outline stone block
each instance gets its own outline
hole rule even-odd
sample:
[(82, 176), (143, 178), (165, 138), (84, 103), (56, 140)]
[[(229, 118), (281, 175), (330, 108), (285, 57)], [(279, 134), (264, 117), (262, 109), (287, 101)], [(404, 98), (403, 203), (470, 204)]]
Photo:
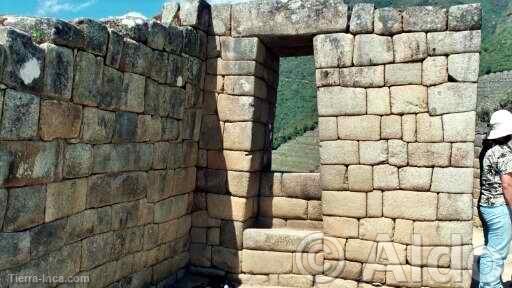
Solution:
[(426, 32), (439, 31), (445, 31), (447, 27), (447, 10), (443, 8), (439, 7), (427, 6), (418, 6), (414, 7), (408, 7), (404, 10), (403, 15), (403, 27), (405, 32), (414, 31), (422, 31)]
[(416, 116), (417, 126), (416, 124), (417, 130), (417, 142), (428, 142), (432, 143), (439, 142), (443, 142), (443, 124), (442, 117), (438, 116), (431, 116), (427, 113), (421, 113)]
[(212, 217), (227, 220), (245, 221), (253, 216), (255, 201), (254, 199), (241, 198), (224, 195), (208, 194), (207, 199), (207, 206), (208, 214)]
[(382, 190), (395, 190), (399, 188), (399, 179), (398, 168), (394, 166), (388, 165), (373, 166), (373, 185), (375, 189)]
[(350, 191), (355, 191), (368, 192), (373, 190), (373, 175), (372, 166), (358, 165), (352, 165), (348, 167), (347, 175), (348, 173), (348, 183)]
[(75, 66), (73, 88), (73, 102), (84, 105), (91, 106), (97, 106), (99, 93), (101, 86), (103, 70), (103, 59), (99, 57), (96, 57), (92, 54), (85, 52), (78, 52), (75, 58)]
[(243, 246), (243, 233), (244, 229), (248, 228), (249, 222), (227, 221), (222, 221), (220, 225), (221, 233), (220, 241), (222, 246), (231, 248), (241, 250)]
[[(437, 213), (437, 193), (405, 191), (387, 191), (383, 193), (383, 213), (384, 217), (425, 221), (428, 220), (435, 220)], [(422, 209), (417, 209), (417, 207), (422, 207)]]
[(474, 142), (475, 138), (476, 120), (476, 112), (467, 112), (465, 113), (446, 114), (442, 116), (443, 120), (444, 136), (444, 142)]
[[(359, 146), (357, 141), (325, 141), (321, 142), (320, 149), (320, 162), (322, 165), (331, 164), (346, 164), (344, 165), (353, 164), (359, 164)], [(341, 151), (345, 151), (345, 153), (338, 153)]]
[(388, 87), (381, 88), (371, 88), (366, 90), (367, 96), (367, 114), (386, 115), (391, 113), (390, 106), (390, 93)]
[(7, 209), (8, 191), (5, 189), (0, 189), (0, 198), (1, 202), (0, 207), (0, 225), (4, 226), (3, 225), (5, 214), (6, 209)]
[(243, 151), (230, 151), (226, 150), (222, 152), (214, 151), (208, 151), (208, 167), (215, 169), (224, 169), (236, 171), (247, 171), (251, 172), (256, 171), (260, 171), (262, 166), (263, 155), (261, 151), (252, 152), (250, 153)]
[(473, 280), (469, 271), (465, 270), (458, 270), (446, 268), (440, 268), (422, 267), (423, 285), (438, 285), (441, 287), (456, 287), (460, 288), (462, 287), (466, 287), (471, 284)]
[(264, 114), (268, 112), (268, 105), (259, 99), (254, 97), (244, 96), (233, 96), (221, 94), (218, 98), (217, 106), (220, 120), (229, 122), (244, 121), (251, 121), (266, 122), (268, 115)]
[(358, 87), (367, 88), (376, 87), (380, 87), (384, 86), (384, 65), (377, 66), (357, 67), (344, 68), (340, 69), (340, 85), (347, 87)]
[(36, 137), (38, 128), (38, 120), (40, 111), (40, 98), (33, 95), (13, 90), (6, 90), (3, 102), (3, 113), (2, 122), (0, 128), (0, 138), (7, 140), (12, 140), (31, 139)]
[(262, 43), (258, 38), (243, 38), (221, 37), (221, 48), (222, 60), (233, 61), (257, 61), (263, 63), (266, 55), (265, 48)]
[(248, 250), (244, 249), (242, 252), (242, 272), (254, 274), (266, 274), (275, 273), (279, 274), (290, 273), (292, 272), (292, 253), (280, 252), (262, 251)]
[(473, 246), (471, 245), (465, 245), (463, 246), (453, 246), (451, 247), (450, 256), (450, 265), (452, 269), (471, 269), (471, 266), (472, 268), (474, 264), (473, 257)]
[(430, 167), (434, 166), (439, 167), (446, 167), (450, 165), (450, 159), (451, 145), (448, 143), (410, 143), (408, 146), (408, 153), (409, 165), (413, 166), (426, 167)]
[(377, 190), (367, 193), (367, 217), (382, 217), (382, 209), (383, 203), (382, 192)]
[(359, 3), (353, 6), (351, 15), (349, 27), (352, 34), (373, 33), (374, 27), (373, 20), (374, 22), (374, 11), (375, 9), (373, 4), (365, 3)]
[(396, 219), (395, 221), (394, 230), (393, 241), (398, 243), (405, 244), (412, 244), (413, 238), (413, 222), (412, 220), (400, 219)]
[(336, 86), (340, 84), (340, 70), (336, 68), (331, 68), (329, 69), (316, 69), (316, 83), (317, 87), (332, 86)]
[(209, 29), (209, 35), (229, 35), (231, 31), (231, 5), (224, 5), (211, 5), (211, 12), (212, 22)]
[(400, 114), (417, 113), (428, 112), (428, 98), (427, 87), (416, 85), (407, 85), (405, 86), (396, 86), (390, 88), (391, 96), (391, 110), (393, 114)]
[(316, 68), (326, 68), (347, 67), (352, 66), (352, 57), (354, 49), (354, 36), (342, 33), (337, 33), (333, 34), (327, 34), (315, 36), (313, 42), (314, 46), (315, 62)]
[(434, 168), (432, 178), (432, 182), (431, 191), (437, 192), (452, 193), (472, 193), (473, 187), (473, 181), (469, 180), (473, 177), (473, 168)]
[(402, 135), (403, 141), (408, 142), (416, 142), (417, 137), (416, 116), (415, 114), (407, 114), (402, 116)]
[(402, 244), (390, 242), (379, 242), (377, 249), (377, 257), (376, 262), (380, 264), (406, 264), (407, 252), (407, 246)]
[(29, 262), (30, 258), (30, 234), (28, 230), (23, 232), (15, 233), (3, 233), (0, 239), (0, 248), (2, 261), (0, 265), (0, 269), (6, 269), (18, 266), (25, 263)]
[(423, 85), (430, 86), (436, 85), (448, 82), (448, 62), (447, 57), (441, 56), (437, 56), (435, 57), (430, 57), (426, 58), (423, 62), (422, 69), (422, 81)]
[(359, 229), (359, 238), (364, 240), (377, 241), (388, 241), (393, 238), (393, 234), (394, 224), (392, 219), (384, 218), (365, 218), (360, 220)]
[(285, 287), (313, 287), (314, 278), (312, 275), (308, 275), (286, 274), (281, 274), (279, 275), (278, 276), (278, 281), (279, 285), (283, 285)]
[(366, 113), (366, 93), (365, 89), (359, 88), (349, 88), (334, 86), (336, 87), (323, 87), (318, 90), (318, 111), (320, 116), (357, 115), (361, 115)]
[(338, 134), (340, 139), (347, 140), (362, 140), (375, 141), (380, 140), (380, 123), (381, 117), (374, 115), (366, 115), (362, 116), (344, 116), (338, 117)]
[(432, 168), (407, 167), (399, 169), (400, 188), (405, 190), (420, 191), (430, 191), (432, 172)]
[(312, 201), (308, 201), (308, 219), (313, 220), (317, 220), (321, 221), (323, 217), (322, 207), (322, 203), (321, 201), (311, 200)]
[(125, 111), (137, 112), (139, 113), (144, 111), (144, 104), (145, 82), (145, 78), (139, 75), (131, 73), (124, 73), (122, 102), (119, 108)]
[[(346, 239), (341, 238), (329, 237), (325, 236), (323, 245), (324, 251), (324, 259), (327, 260), (343, 260), (344, 258), (344, 252), (346, 243)], [(357, 232), (357, 226), (356, 228), (356, 234)]]
[(388, 265), (386, 268), (386, 285), (390, 286), (403, 287), (422, 287), (422, 268), (408, 265)]
[(318, 201), (321, 197), (320, 178), (320, 173), (284, 173), (282, 179), (282, 191), (285, 196), (307, 200), (313, 199)]
[(321, 288), (330, 288), (339, 287), (350, 288), (354, 288), (358, 287), (358, 282), (351, 280), (346, 280), (320, 275), (316, 275), (318, 276), (315, 276), (316, 287)]
[(358, 192), (346, 192), (328, 191), (324, 191), (322, 197), (323, 207), (322, 207), (324, 215), (340, 216), (358, 218), (364, 218), (366, 215), (366, 194)]
[(346, 166), (342, 165), (320, 165), (320, 185), (323, 190), (340, 191), (348, 189), (348, 182), (344, 180), (347, 178), (346, 171), (347, 171)]
[(154, 221), (158, 223), (167, 222), (167, 221), (176, 219), (183, 216), (187, 213), (188, 203), (187, 205), (188, 200), (188, 196), (184, 194), (185, 195), (179, 195), (175, 197), (168, 198), (159, 202), (155, 203)]
[(362, 35), (356, 35), (354, 43), (354, 66), (363, 66), (383, 64), (391, 63), (394, 61), (393, 48), (393, 42), (391, 37), (375, 35), (373, 34), (366, 34)]
[(370, 165), (378, 164), (387, 162), (388, 156), (388, 141), (359, 141), (359, 155), (360, 163)]
[(381, 121), (381, 138), (384, 139), (402, 139), (402, 122), (401, 124), (402, 117), (398, 115), (390, 115), (386, 116), (382, 116)]
[(91, 269), (107, 262), (111, 259), (112, 250), (113, 246), (113, 233), (105, 233), (85, 239), (82, 246), (82, 256), (81, 267), (84, 267), (84, 269)]
[(473, 216), (472, 198), (472, 194), (458, 194), (440, 193), (438, 202), (438, 213), (437, 220), (454, 220), (458, 221), (471, 220)]
[(480, 62), (480, 55), (477, 53), (466, 53), (462, 54), (449, 55), (448, 59), (448, 73), (454, 80), (464, 82), (476, 82), (478, 81)]
[(305, 247), (305, 250), (299, 250), (302, 241), (315, 232), (310, 231), (281, 228), (274, 228), (270, 229), (245, 229), (243, 237), (243, 245), (244, 249), (258, 250), (263, 251), (297, 252), (303, 253), (306, 252), (315, 252), (308, 250), (312, 247)]
[[(99, 94), (97, 98), (98, 106), (103, 109), (113, 110), (114, 109), (120, 109), (122, 104), (126, 101), (125, 94), (123, 91), (123, 73), (113, 68), (107, 66), (103, 66), (103, 74), (101, 84), (97, 89)], [(151, 85), (148, 89), (150, 91), (152, 87)]]
[(263, 196), (285, 196), (282, 192), (281, 186), (282, 180), (282, 174), (280, 173), (262, 173), (261, 175), (260, 190), (260, 195)]
[(385, 72), (385, 82), (387, 86), (400, 85), (422, 85), (422, 63), (400, 63), (398, 64), (392, 64), (386, 65)]
[(400, 10), (389, 7), (383, 7), (385, 8), (376, 9), (374, 13), (374, 33), (381, 35), (388, 35), (397, 34), (402, 32), (402, 16)]
[(393, 41), (395, 58), (395, 62), (405, 62), (418, 61), (427, 58), (428, 54), (427, 47), (427, 40), (426, 33), (420, 32), (415, 33), (405, 33), (393, 36)]
[(428, 47), (428, 51), (429, 55), (445, 55), (463, 53), (475, 53), (480, 52), (481, 42), (481, 30), (472, 30), (474, 31), (448, 32), (439, 32), (429, 33), (427, 37)]
[(4, 219), (4, 223), (3, 230), (7, 232), (14, 232), (23, 230), (44, 223), (45, 217), (46, 191), (46, 186), (30, 186), (28, 187), (9, 189), (9, 200)]
[(125, 144), (113, 144), (97, 145), (93, 147), (93, 173), (98, 173), (121, 172), (125, 171), (148, 170), (151, 168), (153, 151), (153, 145), (141, 143), (127, 143)]
[(407, 256), (408, 262), (414, 265), (420, 266), (439, 267), (450, 267), (450, 247), (445, 247), (441, 246), (435, 247), (408, 246), (407, 249)]
[(479, 30), (481, 26), (481, 20), (482, 16), (481, 5), (480, 3), (475, 3), (473, 4), (460, 5), (450, 6), (448, 13), (448, 30), (454, 31), (475, 30)]
[[(362, 271), (361, 280), (366, 282), (373, 283), (385, 283), (386, 266), (385, 265), (377, 264), (365, 263), (362, 268)], [(373, 285), (360, 283), (358, 287), (361, 288), (369, 288), (374, 287)]]
[(453, 236), (458, 237), (462, 237), (460, 245), (470, 245), (472, 241), (472, 221), (438, 221), (436, 222), (414, 222), (414, 234), (421, 234), (422, 244), (424, 246), (451, 246), (452, 244), (451, 240)]
[(224, 89), (225, 93), (232, 95), (255, 96), (263, 99), (267, 99), (267, 87), (266, 83), (262, 80), (253, 76), (226, 76), (224, 79)]
[(453, 143), (452, 145), (451, 162), (451, 166), (458, 167), (466, 167), (470, 168), (474, 167), (475, 151), (474, 143), (468, 142), (466, 143)]
[(395, 166), (400, 167), (406, 166), (408, 162), (408, 156), (407, 143), (403, 141), (399, 140), (389, 140), (388, 143), (388, 164)]
[(115, 115), (114, 129), (112, 142), (116, 143), (129, 142), (135, 142), (137, 137), (138, 119), (137, 114), (129, 112), (117, 112)]
[(333, 140), (337, 140), (338, 136), (337, 129), (337, 121), (336, 117), (319, 117), (318, 119), (319, 139), (320, 141)]
[(11, 27), (2, 27), (0, 30), (0, 44), (3, 45), (2, 54), (2, 58), (5, 58), (5, 64), (2, 63), (3, 81), (7, 86), (26, 91), (37, 93), (43, 92), (44, 77), (43, 76), (45, 60), (45, 51), (34, 43), (29, 35)]
[(45, 96), (52, 97), (59, 99), (70, 99), (71, 97), (73, 80), (73, 70), (74, 60), (73, 51), (70, 49), (54, 45), (49, 43), (46, 43), (40, 46), (45, 52), (45, 60), (44, 83), (43, 92)]
[(210, 245), (220, 245), (220, 228), (209, 228), (207, 232), (207, 243)]
[(48, 141), (59, 138), (62, 139), (78, 138), (79, 136), (82, 119), (82, 107), (80, 106), (65, 102), (61, 102), (50, 100), (41, 102), (40, 121), (40, 135), (43, 140)]
[(119, 70), (126, 72), (135, 73), (140, 75), (149, 76), (149, 72), (151, 67), (151, 59), (153, 54), (150, 48), (140, 43), (128, 38), (124, 38), (123, 51), (120, 60), (119, 66)]
[(352, 261), (355, 261), (365, 263), (370, 263), (374, 262), (376, 258), (377, 248), (377, 243), (370, 241), (358, 239), (348, 239), (346, 243), (345, 259)]
[(85, 34), (85, 40), (84, 47), (87, 51), (96, 55), (103, 56), (106, 54), (107, 47), (109, 38), (108, 28), (103, 24), (94, 20), (85, 18), (81, 18), (72, 22)]
[(232, 273), (240, 273), (242, 269), (241, 264), (244, 261), (240, 261), (245, 258), (243, 255), (242, 251), (226, 248), (220, 246), (216, 246), (212, 248), (212, 264), (215, 266)]
[(62, 182), (50, 183), (47, 187), (45, 218), (45, 222), (50, 222), (54, 220), (75, 214), (85, 210), (87, 189), (87, 181), (83, 178), (75, 180), (70, 180)]
[(265, 135), (265, 125), (255, 122), (236, 122), (234, 123), (225, 123), (223, 131), (223, 143), (224, 149), (231, 150), (251, 151), (262, 150), (264, 149)]
[(83, 111), (83, 123), (81, 133), (81, 138), (84, 142), (98, 144), (111, 142), (112, 137), (114, 130), (115, 113), (106, 111), (104, 111), (93, 108), (86, 107)]
[(240, 172), (234, 171), (227, 171), (227, 185), (228, 191), (231, 195), (241, 197), (253, 197), (257, 196), (259, 189), (260, 177), (259, 173)]
[(272, 218), (295, 219), (307, 219), (307, 201), (300, 199), (289, 198), (281, 197), (264, 197), (260, 198), (259, 207), (260, 211), (259, 212), (261, 216)]

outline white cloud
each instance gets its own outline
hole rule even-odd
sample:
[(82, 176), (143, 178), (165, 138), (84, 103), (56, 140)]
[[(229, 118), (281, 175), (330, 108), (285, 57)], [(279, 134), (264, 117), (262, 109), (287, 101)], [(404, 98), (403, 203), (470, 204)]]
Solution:
[(71, 3), (65, 0), (39, 0), (37, 9), (36, 14), (42, 16), (49, 15), (53, 15), (62, 12), (77, 12), (86, 8), (96, 3), (97, 0), (88, 0), (82, 3)]
[(127, 17), (138, 18), (147, 19), (147, 17), (146, 16), (139, 12), (133, 11), (131, 11), (123, 15), (119, 16), (120, 17)]

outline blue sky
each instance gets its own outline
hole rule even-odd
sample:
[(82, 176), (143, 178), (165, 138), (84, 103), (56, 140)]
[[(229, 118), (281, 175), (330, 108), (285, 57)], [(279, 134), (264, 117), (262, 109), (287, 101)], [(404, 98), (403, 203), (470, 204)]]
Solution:
[[(137, 12), (142, 14), (149, 18), (157, 14), (160, 10), (166, 0), (0, 0), (0, 15), (5, 14), (29, 16), (43, 16), (54, 17), (68, 20), (81, 17), (86, 17), (95, 19), (99, 19), (111, 16), (120, 16), (130, 12)], [(240, 2), (246, 0), (206, 0), (211, 3)]]

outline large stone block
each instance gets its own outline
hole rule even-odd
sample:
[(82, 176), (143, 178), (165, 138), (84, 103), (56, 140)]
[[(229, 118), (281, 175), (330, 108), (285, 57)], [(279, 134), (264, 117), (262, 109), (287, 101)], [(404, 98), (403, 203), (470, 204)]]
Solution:
[(382, 217), (382, 208), (383, 204), (382, 191), (377, 190), (367, 193), (367, 217)]
[(470, 142), (465, 143), (453, 143), (452, 145), (451, 162), (451, 166), (458, 167), (467, 167), (471, 168), (474, 166), (475, 154), (475, 145)]
[(420, 221), (414, 223), (414, 234), (421, 234), (421, 244), (424, 246), (452, 246), (452, 237), (461, 237), (462, 245), (470, 245), (472, 242), (472, 221), (447, 221), (425, 222), (418, 222)]
[[(357, 141), (325, 141), (320, 143), (320, 161), (322, 165), (329, 164), (359, 164), (359, 146)], [(343, 151), (343, 153), (339, 152)]]
[(257, 61), (263, 63), (266, 55), (265, 48), (262, 43), (258, 38), (243, 38), (221, 37), (221, 52), (223, 60), (232, 61)]
[(373, 33), (374, 27), (373, 20), (374, 22), (374, 5), (367, 3), (359, 3), (353, 6), (349, 27), (352, 34)]
[(82, 107), (80, 106), (65, 102), (59, 102), (51, 100), (43, 101), (41, 105), (40, 118), (40, 135), (43, 140), (50, 141), (57, 138), (66, 139), (79, 137), (81, 123), (82, 121)]
[[(384, 217), (425, 221), (428, 220), (435, 220), (437, 213), (437, 193), (404, 191), (387, 191), (383, 193), (383, 213)], [(423, 207), (420, 209), (416, 208), (418, 207)]]
[(399, 188), (399, 181), (398, 168), (394, 166), (388, 165), (373, 166), (373, 185), (375, 189), (382, 190), (395, 190)]
[(381, 121), (381, 138), (384, 139), (402, 139), (402, 122), (401, 124), (402, 117), (399, 115), (385, 115), (387, 116), (382, 116)]
[(106, 53), (109, 37), (108, 28), (103, 24), (94, 20), (85, 18), (81, 18), (72, 22), (84, 33), (85, 37), (84, 48), (91, 53), (101, 56), (104, 56)]
[(48, 184), (47, 189), (46, 203), (45, 218), (45, 222), (50, 222), (57, 219), (75, 214), (85, 210), (87, 189), (87, 181), (83, 178), (79, 179), (53, 183)]
[(315, 232), (311, 231), (282, 228), (273, 228), (271, 229), (245, 229), (243, 237), (244, 241), (243, 245), (244, 249), (258, 250), (263, 251), (297, 252), (310, 252), (311, 247), (307, 247), (303, 250), (297, 250), (301, 248), (302, 241)]
[(393, 41), (395, 58), (395, 62), (405, 62), (416, 61), (425, 59), (428, 55), (427, 50), (427, 38), (425, 33), (420, 32), (416, 33), (406, 33), (393, 36)]
[(293, 257), (292, 253), (280, 252), (261, 251), (249, 250), (244, 249), (242, 253), (242, 271), (247, 273), (256, 274), (263, 274), (278, 273), (276, 274), (291, 273), (292, 271), (292, 265)]
[(346, 177), (346, 166), (342, 165), (321, 165), (320, 170), (320, 185), (323, 190), (340, 191), (348, 189), (348, 182), (345, 181)]
[(408, 85), (404, 86), (396, 86), (390, 88), (391, 96), (391, 109), (392, 113), (396, 114), (419, 113), (428, 111), (428, 107), (427, 103), (428, 99), (427, 87), (416, 85)]
[(428, 97), (429, 111), (431, 115), (438, 115), (448, 113), (452, 113), (472, 111), (476, 110), (477, 96), (477, 83), (446, 83), (438, 86), (429, 87), (428, 92)]
[(265, 142), (265, 127), (263, 124), (255, 122), (236, 122), (234, 123), (225, 123), (223, 131), (223, 139), (224, 149), (232, 150), (253, 151), (259, 150), (263, 150)]
[(422, 287), (422, 268), (408, 265), (388, 265), (386, 268), (386, 285), (398, 287)]
[[(394, 223), (392, 219), (386, 218), (366, 218), (360, 220), (359, 231), (359, 238), (364, 240), (377, 241), (381, 240), (387, 241), (393, 237)], [(382, 235), (386, 235), (389, 239), (383, 239), (387, 237)]]
[(450, 159), (451, 145), (448, 143), (410, 143), (408, 146), (408, 153), (409, 165), (413, 166), (428, 167), (436, 166), (441, 167), (446, 167), (450, 165)]
[(41, 46), (45, 52), (45, 58), (44, 85), (43, 92), (45, 96), (53, 97), (59, 99), (70, 99), (71, 97), (73, 80), (73, 74), (74, 60), (73, 51), (70, 49), (54, 45), (49, 43), (46, 43)]
[(441, 268), (423, 267), (422, 270), (423, 285), (433, 286), (434, 285), (438, 285), (441, 287), (456, 287), (460, 288), (470, 286), (473, 280), (470, 271), (466, 270), (456, 270), (452, 268)]
[(385, 74), (385, 79), (386, 85), (390, 86), (397, 85), (418, 85), (422, 84), (422, 63), (408, 63), (406, 64), (392, 64), (386, 65)]
[(224, 89), (225, 93), (232, 95), (236, 95), (253, 96), (265, 99), (267, 98), (267, 86), (265, 82), (259, 78), (252, 76), (226, 76), (224, 79)]
[(244, 221), (254, 216), (254, 210), (255, 200), (250, 198), (245, 198), (233, 197), (226, 195), (208, 194), (207, 199), (207, 206), (208, 214), (212, 217), (225, 220), (229, 220)]
[(243, 197), (253, 197), (257, 196), (259, 190), (260, 180), (260, 174), (258, 173), (241, 172), (235, 171), (227, 171), (227, 188), (230, 194), (234, 196)]
[[(368, 283), (385, 283), (386, 266), (384, 265), (379, 264), (365, 263), (362, 268), (362, 271), (361, 280)], [(360, 283), (358, 287), (363, 288), (369, 288), (374, 287), (373, 285)]]
[(316, 68), (325, 68), (348, 67), (352, 65), (352, 58), (354, 46), (354, 36), (342, 33), (338, 33), (334, 34), (327, 34), (315, 36), (313, 42), (314, 46), (315, 62)]
[(134, 113), (128, 112), (117, 112), (115, 115), (114, 129), (112, 142), (114, 143), (131, 142), (135, 142), (137, 137), (138, 119), (138, 115)]
[(388, 87), (381, 88), (371, 88), (366, 90), (367, 96), (367, 114), (386, 115), (391, 113), (390, 102), (390, 93)]
[(222, 152), (216, 151), (208, 151), (208, 168), (219, 169), (238, 171), (247, 171), (251, 172), (256, 171), (260, 171), (262, 167), (263, 163), (263, 153), (260, 151), (252, 152), (238, 151), (234, 151), (226, 150)]
[(30, 234), (27, 230), (23, 232), (15, 233), (2, 233), (2, 237), (0, 237), (0, 252), (1, 250), (0, 258), (3, 260), (0, 264), (0, 269), (6, 269), (14, 267), (26, 263), (30, 260)]
[(404, 31), (422, 31), (427, 32), (438, 31), (442, 31), (446, 30), (447, 22), (447, 10), (443, 8), (438, 7), (426, 6), (419, 6), (415, 7), (409, 7), (404, 10), (403, 15), (403, 23)]
[(359, 88), (348, 88), (335, 86), (337, 87), (323, 87), (318, 90), (318, 111), (320, 116), (329, 116), (352, 115), (361, 115), (366, 113), (366, 93), (365, 89)]
[(105, 233), (85, 239), (82, 246), (82, 254), (81, 267), (88, 270), (98, 266), (111, 260), (112, 251), (113, 245), (113, 233)]
[(124, 144), (113, 144), (97, 145), (93, 147), (93, 173), (107, 173), (128, 171), (143, 170), (145, 171), (151, 168), (153, 152), (153, 148), (151, 144), (145, 144), (128, 143)]
[(394, 8), (388, 7), (383, 7), (385, 8), (376, 9), (374, 13), (374, 33), (382, 35), (389, 35), (396, 34), (402, 32), (402, 16), (400, 10)]
[(242, 269), (242, 265), (244, 257), (242, 251), (237, 250), (235, 249), (231, 249), (220, 246), (214, 246), (212, 249), (212, 264), (226, 271), (233, 273), (240, 273)]
[[(188, 195), (184, 194), (183, 195), (179, 195), (175, 197), (168, 198), (159, 202), (155, 203), (154, 210), (154, 221), (157, 223), (161, 223), (180, 218), (186, 214), (188, 209)], [(130, 210), (134, 210), (133, 206)], [(113, 208), (113, 215), (115, 211)], [(120, 208), (124, 211), (125, 209)], [(115, 204), (114, 208), (117, 206)]]
[(217, 107), (220, 120), (229, 122), (244, 121), (251, 121), (266, 122), (268, 119), (268, 104), (257, 98), (248, 96), (233, 96), (222, 94), (218, 97)]
[(393, 48), (393, 42), (391, 37), (375, 35), (373, 34), (367, 34), (363, 35), (356, 35), (354, 43), (354, 65), (359, 66), (363, 66), (381, 64), (391, 63), (394, 61)]
[(278, 197), (264, 197), (260, 199), (260, 203), (259, 212), (261, 216), (272, 218), (295, 219), (307, 219), (307, 209), (308, 205), (306, 200), (292, 198)]
[(475, 138), (476, 120), (476, 112), (467, 112), (465, 113), (446, 114), (442, 116), (443, 120), (444, 142), (474, 142)]
[(416, 114), (407, 114), (402, 116), (402, 135), (403, 141), (408, 142), (416, 142), (417, 136), (417, 128), (416, 126), (417, 122), (416, 118)]
[(429, 33), (427, 37), (429, 55), (443, 55), (463, 53), (475, 53), (480, 51), (481, 43), (481, 30), (472, 30), (474, 31), (448, 32), (439, 32)]
[(395, 221), (394, 230), (393, 241), (398, 243), (405, 244), (412, 244), (413, 238), (413, 223), (415, 223), (411, 220), (400, 219), (396, 219)]
[[(383, 265), (388, 264), (406, 264), (407, 252), (407, 246), (402, 244), (390, 242), (379, 242), (377, 249), (377, 255), (376, 262)], [(383, 238), (388, 238), (384, 236)]]
[(366, 194), (358, 192), (346, 192), (328, 191), (324, 191), (322, 197), (323, 207), (322, 207), (324, 215), (340, 216), (358, 218), (362, 218), (366, 217)]
[(209, 35), (229, 35), (231, 31), (231, 5), (221, 4), (211, 5), (211, 12), (212, 22), (209, 28)]
[(0, 138), (6, 140), (12, 140), (31, 139), (37, 136), (40, 108), (40, 98), (33, 95), (8, 89), (5, 93), (3, 102), (4, 106), (3, 107), (2, 120), (0, 128)]
[(400, 188), (405, 190), (420, 191), (429, 191), (431, 186), (432, 168), (407, 167), (399, 169)]
[(452, 193), (472, 193), (473, 187), (473, 183), (472, 178), (473, 168), (434, 168), (432, 178), (432, 182), (431, 191), (437, 192)]
[(320, 141), (333, 140), (337, 140), (338, 136), (337, 129), (337, 121), (336, 117), (319, 117), (318, 119), (319, 139)]
[(477, 53), (466, 53), (462, 54), (449, 55), (448, 59), (448, 72), (451, 77), (457, 81), (468, 82), (476, 82), (478, 81), (480, 62), (480, 55)]
[(359, 141), (359, 155), (360, 163), (363, 164), (372, 165), (376, 164), (385, 163), (388, 159), (388, 141)]
[(92, 54), (79, 51), (75, 58), (75, 67), (73, 87), (73, 102), (89, 106), (97, 106), (99, 93), (101, 86), (103, 67), (103, 59), (99, 57), (96, 57)]
[(314, 279), (315, 278), (311, 275), (307, 275), (287, 274), (280, 274), (278, 277), (278, 283), (279, 285), (283, 285), (285, 287), (313, 287)]
[(346, 243), (345, 259), (352, 261), (355, 261), (365, 263), (370, 263), (374, 262), (376, 258), (377, 248), (377, 242), (370, 241), (357, 239), (348, 239)]
[(482, 16), (481, 5), (480, 3), (473, 3), (475, 4), (458, 5), (449, 7), (448, 18), (448, 29), (454, 31), (475, 30), (479, 30), (481, 26), (481, 20)]
[(344, 68), (340, 69), (340, 85), (348, 87), (360, 87), (365, 88), (376, 87), (380, 87), (384, 86), (384, 65), (378, 65), (380, 66), (357, 67)]
[(374, 115), (366, 115), (362, 116), (344, 116), (338, 117), (338, 134), (340, 139), (349, 140), (364, 140), (373, 141), (380, 140), (380, 127), (381, 117)]
[(417, 130), (417, 142), (428, 142), (432, 143), (439, 142), (443, 142), (443, 124), (442, 117), (438, 116), (431, 116), (427, 113), (421, 113), (416, 116), (417, 126), (416, 124)]
[(347, 175), (348, 173), (348, 183), (350, 191), (357, 191), (366, 192), (373, 191), (373, 175), (372, 166), (358, 165), (352, 165), (348, 167)]
[(241, 37), (250, 36), (291, 36), (310, 35), (314, 33), (323, 33), (342, 32), (346, 30), (348, 19), (348, 6), (337, 1), (329, 0), (325, 0), (310, 2), (304, 2), (298, 1), (282, 6), (276, 1), (270, 0), (259, 2), (245, 2), (232, 6), (232, 32), (233, 36)]
[(313, 199), (318, 201), (321, 197), (320, 178), (320, 174), (316, 173), (284, 173), (282, 179), (282, 191), (285, 196), (290, 197), (308, 200)]
[(3, 230), (7, 232), (14, 232), (23, 230), (43, 223), (45, 219), (46, 190), (46, 186), (31, 186), (29, 187), (17, 188), (9, 190), (9, 200), (5, 215)]
[(119, 65), (119, 70), (124, 72), (128, 72), (135, 73), (141, 75), (149, 76), (149, 72), (151, 67), (151, 59), (153, 54), (150, 48), (140, 43), (128, 38), (124, 38), (124, 43)]
[(447, 57), (441, 56), (437, 56), (435, 57), (430, 57), (426, 58), (423, 62), (422, 69), (422, 81), (423, 85), (430, 86), (436, 85), (448, 82), (448, 62)]
[(316, 69), (316, 83), (317, 87), (332, 86), (336, 86), (340, 84), (340, 73), (339, 69), (335, 68), (332, 68), (328, 69)]
[(471, 220), (473, 216), (472, 194), (461, 194), (439, 193), (438, 206), (438, 213), (437, 220), (456, 220), (458, 221)]
[(389, 140), (388, 143), (388, 164), (395, 166), (400, 167), (406, 166), (408, 163), (408, 150), (407, 143), (403, 141), (399, 140)]

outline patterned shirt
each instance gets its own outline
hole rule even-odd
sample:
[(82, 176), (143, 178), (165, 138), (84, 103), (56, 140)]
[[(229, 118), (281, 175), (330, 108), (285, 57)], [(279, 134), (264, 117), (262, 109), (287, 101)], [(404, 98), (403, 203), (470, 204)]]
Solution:
[(489, 207), (506, 204), (502, 189), (501, 176), (512, 172), (512, 147), (509, 143), (504, 145), (496, 145), (488, 150), (485, 154), (482, 162), (481, 181), (481, 192), (480, 205), (483, 206)]

